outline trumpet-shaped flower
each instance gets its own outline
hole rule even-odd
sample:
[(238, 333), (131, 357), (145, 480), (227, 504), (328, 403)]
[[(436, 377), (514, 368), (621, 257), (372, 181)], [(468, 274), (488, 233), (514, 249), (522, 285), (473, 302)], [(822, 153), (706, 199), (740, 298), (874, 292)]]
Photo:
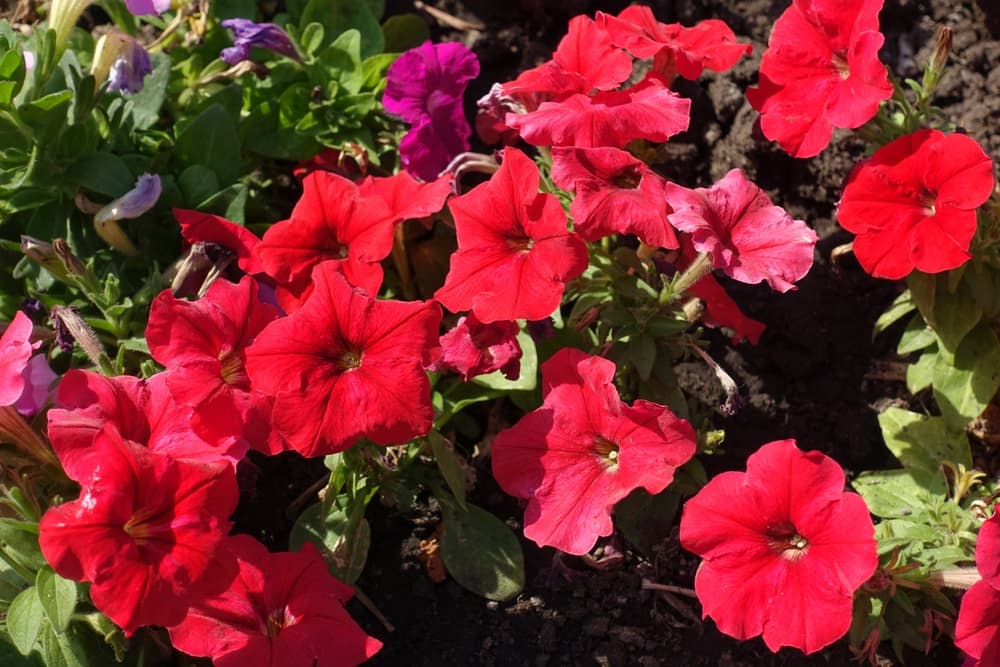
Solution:
[(723, 21), (714, 19), (705, 20), (689, 28), (678, 23), (664, 24), (657, 21), (651, 9), (647, 6), (631, 5), (625, 9), (616, 17), (601, 12), (597, 13), (597, 23), (606, 29), (613, 44), (626, 49), (638, 58), (653, 58), (653, 71), (660, 73), (669, 82), (678, 74), (689, 80), (696, 80), (706, 68), (719, 73), (730, 68), (744, 55), (751, 52), (753, 46), (736, 42), (735, 34)]
[(576, 192), (570, 208), (575, 230), (586, 241), (595, 241), (613, 234), (633, 234), (652, 247), (677, 248), (678, 243), (673, 230), (666, 220), (670, 209), (665, 198), (666, 181), (643, 163), (625, 151), (614, 148), (579, 148), (557, 147), (552, 150), (553, 163), (552, 178), (561, 188)]
[(842, 227), (858, 235), (853, 245), (855, 255), (865, 270), (875, 277), (895, 279), (904, 277), (915, 269), (928, 273), (936, 273), (959, 267), (971, 257), (968, 250), (977, 226), (976, 208), (987, 201), (995, 185), (992, 161), (974, 139), (961, 134), (945, 134), (937, 130), (924, 129), (898, 139), (881, 148), (868, 160), (857, 167), (849, 179), (838, 207), (837, 216)]
[(247, 368), (253, 385), (274, 398), (273, 426), (292, 448), (309, 457), (344, 451), (363, 436), (379, 444), (398, 444), (429, 431), (433, 418), (429, 381), (423, 368), (429, 363), (429, 351), (436, 344), (441, 315), (440, 307), (434, 302), (406, 302), (374, 299), (349, 284), (331, 263), (321, 263), (312, 273), (315, 289), (300, 310), (268, 324), (247, 350)]
[(837, 463), (820, 452), (801, 452), (790, 439), (765, 444), (747, 460), (747, 472), (725, 472), (711, 479), (696, 496), (686, 503), (680, 529), (681, 545), (704, 559), (695, 577), (695, 589), (706, 617), (712, 617), (721, 631), (742, 641), (760, 634), (772, 652), (789, 645), (811, 654), (843, 636), (851, 625), (853, 593), (873, 574), (878, 564), (874, 528), (865, 502), (858, 494), (844, 492), (845, 475)]
[(113, 425), (102, 429), (92, 443), (97, 463), (86, 477), (79, 478), (82, 488), (79, 500), (51, 508), (41, 519), (39, 541), (44, 557), (62, 577), (91, 583), (90, 592), (94, 605), (129, 634), (144, 625), (173, 625), (183, 620), (193, 598), (220, 592), (235, 575), (235, 561), (219, 547), (230, 527), (228, 518), (236, 506), (239, 496), (233, 467), (220, 462), (213, 464), (179, 461), (122, 438)]
[(977, 568), (983, 579), (976, 583), (963, 595), (955, 628), (955, 645), (976, 661), (976, 667), (991, 667), (1000, 663), (1000, 514), (995, 513), (981, 527), (977, 538), (975, 557)]
[(234, 34), (234, 46), (223, 49), (220, 54), (221, 59), (230, 65), (235, 65), (245, 60), (249, 60), (253, 48), (261, 48), (296, 60), (300, 58), (291, 40), (285, 31), (276, 24), (268, 23), (259, 23), (243, 18), (234, 18), (221, 21), (222, 27), (232, 30)]
[(759, 85), (747, 91), (748, 100), (761, 114), (761, 130), (766, 137), (779, 143), (783, 149), (795, 157), (813, 157), (829, 144), (833, 128), (857, 128), (875, 116), (881, 102), (891, 97), (893, 89), (886, 68), (878, 59), (878, 52), (885, 39), (879, 31), (878, 14), (885, 0), (793, 0), (792, 4), (775, 23), (761, 64)]
[(245, 438), (251, 447), (268, 453), (275, 449), (267, 444), (270, 438), (270, 401), (262, 393), (253, 391), (245, 367), (245, 351), (266, 324), (278, 317), (277, 309), (259, 300), (257, 282), (248, 275), (237, 286), (222, 279), (215, 281), (204, 297), (195, 302), (175, 298), (169, 289), (161, 293), (152, 304), (146, 330), (146, 335), (151, 355), (168, 369), (166, 383), (172, 397), (180, 404), (194, 410), (193, 427), (208, 442), (221, 443), (234, 436)]
[(671, 183), (667, 184), (666, 198), (673, 210), (668, 219), (676, 228), (691, 234), (694, 249), (711, 254), (714, 268), (721, 269), (733, 279), (750, 284), (766, 281), (774, 289), (781, 292), (795, 289), (794, 282), (804, 277), (812, 265), (814, 247), (819, 237), (803, 221), (795, 220), (783, 209), (772, 204), (766, 193), (746, 178), (741, 170), (733, 169), (710, 189), (700, 188), (692, 190)]
[(474, 53), (462, 44), (456, 42), (435, 44), (428, 41), (420, 46), (405, 52), (391, 65), (386, 75), (386, 86), (383, 103), (388, 112), (397, 115), (412, 126), (400, 145), (401, 161), (408, 172), (426, 181), (434, 181), (453, 157), (469, 149), (470, 126), (464, 115), (462, 100), (468, 82), (479, 74), (479, 63)]
[(674, 416), (667, 407), (638, 399), (631, 407), (621, 401), (614, 385), (615, 363), (564, 347), (542, 366), (544, 404), (495, 437), (492, 448), (494, 477), (507, 493), (528, 500), (524, 521), (524, 535), (541, 545), (553, 546), (570, 554), (587, 554), (598, 538), (612, 533), (611, 512), (615, 504), (638, 487), (657, 494), (671, 483), (675, 470), (693, 456), (696, 447), (694, 431), (689, 423)]
[(500, 168), (487, 183), (481, 184), (465, 195), (450, 200), (449, 207), (454, 215), (459, 249), (452, 256), (450, 269), (444, 285), (434, 297), (453, 313), (471, 309), (481, 323), (521, 319), (537, 320), (547, 317), (558, 307), (567, 281), (581, 274), (587, 265), (587, 251), (582, 241), (567, 229), (567, 220), (555, 196), (538, 193), (539, 175), (536, 165), (520, 151), (507, 148)]
[(240, 572), (226, 590), (217, 595), (196, 601), (182, 622), (168, 628), (172, 644), (189, 655), (211, 657), (214, 667), (353, 667), (373, 656), (381, 647), (381, 642), (367, 635), (350, 617), (343, 604), (353, 595), (352, 588), (331, 577), (324, 561), (312, 543), (306, 543), (300, 552), (269, 553), (264, 546), (249, 536), (239, 535), (228, 538), (225, 548), (236, 557)]

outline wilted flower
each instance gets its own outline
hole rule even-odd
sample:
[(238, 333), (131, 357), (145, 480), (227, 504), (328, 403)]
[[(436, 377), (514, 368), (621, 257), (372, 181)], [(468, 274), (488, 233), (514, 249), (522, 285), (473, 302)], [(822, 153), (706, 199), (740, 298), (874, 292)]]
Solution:
[(243, 18), (235, 18), (222, 21), (220, 25), (234, 31), (234, 46), (222, 50), (220, 54), (221, 59), (231, 65), (235, 65), (250, 58), (251, 51), (254, 47), (263, 48), (299, 61), (299, 56), (289, 37), (282, 28), (274, 24), (268, 23), (259, 23)]

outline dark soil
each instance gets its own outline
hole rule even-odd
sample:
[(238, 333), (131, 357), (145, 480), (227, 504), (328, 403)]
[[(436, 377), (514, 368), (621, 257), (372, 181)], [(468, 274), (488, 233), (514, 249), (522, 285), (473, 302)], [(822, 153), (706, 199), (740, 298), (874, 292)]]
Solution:
[[(864, 149), (843, 135), (815, 160), (794, 160), (755, 132), (756, 115), (742, 94), (754, 82), (770, 28), (789, 0), (662, 0), (650, 3), (660, 21), (690, 24), (706, 18), (723, 18), (742, 39), (752, 41), (755, 53), (724, 75), (709, 74), (695, 83), (680, 81), (677, 89), (694, 100), (691, 130), (669, 143), (670, 160), (661, 171), (681, 184), (706, 187), (733, 168), (740, 167), (795, 217), (806, 220), (820, 235), (816, 266), (795, 292), (782, 295), (761, 287), (727, 284), (748, 315), (767, 323), (768, 329), (757, 346), (731, 346), (720, 333), (713, 334), (711, 353), (740, 383), (748, 405), (729, 418), (717, 410), (722, 390), (702, 363), (683, 363), (677, 369), (686, 394), (726, 432), (724, 454), (703, 461), (710, 473), (743, 467), (747, 456), (765, 442), (794, 437), (803, 448), (825, 451), (852, 473), (895, 465), (883, 446), (876, 422), (877, 410), (891, 404), (920, 406), (879, 362), (893, 361), (891, 341), (872, 340), (872, 323), (900, 289), (896, 284), (870, 279), (849, 255), (832, 264), (830, 250), (851, 240), (834, 222), (833, 213), (843, 180)], [(433, 584), (417, 557), (420, 540), (434, 533), (435, 507), (417, 509), (418, 522), (380, 507), (372, 510), (373, 536), (369, 562), (358, 586), (396, 628), (391, 633), (363, 606), (352, 602), (352, 615), (386, 645), (370, 665), (538, 665), (654, 666), (659, 665), (849, 665), (852, 657), (844, 642), (808, 657), (792, 649), (773, 656), (760, 641), (737, 642), (719, 634), (710, 620), (701, 623), (698, 602), (682, 597), (669, 598), (639, 589), (642, 577), (690, 588), (698, 560), (680, 548), (675, 535), (663, 541), (653, 559), (624, 550), (624, 557), (602, 572), (526, 542), (527, 588), (514, 600), (495, 604), (468, 593), (451, 580)], [(992, 0), (888, 0), (881, 16), (886, 41), (881, 57), (897, 76), (914, 76), (927, 57), (938, 24), (954, 29), (954, 58), (939, 88), (938, 102), (961, 129), (973, 136), (996, 158), (1000, 156), (1000, 72), (1000, 42), (988, 30), (1000, 28), (1000, 5)], [(468, 91), (470, 103), (490, 87), (549, 57), (572, 14), (620, 10), (626, 2), (444, 0), (427, 4), (484, 27), (460, 32), (437, 25), (436, 37), (465, 41), (480, 57), (483, 73)], [(487, 461), (473, 499), (519, 530), (522, 510), (489, 480)], [(956, 665), (959, 658), (946, 641), (930, 657), (908, 653), (907, 665)], [(413, 11), (412, 2), (389, 2), (390, 11)], [(289, 502), (304, 487), (277, 490)], [(887, 645), (881, 655), (894, 659)]]

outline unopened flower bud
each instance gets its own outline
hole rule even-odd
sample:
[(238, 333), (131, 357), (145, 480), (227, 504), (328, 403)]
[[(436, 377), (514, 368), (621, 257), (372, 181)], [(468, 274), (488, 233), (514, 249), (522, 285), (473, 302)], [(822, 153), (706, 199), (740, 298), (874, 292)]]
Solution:
[(929, 67), (933, 70), (940, 72), (944, 67), (947, 61), (952, 45), (953, 33), (950, 27), (946, 26), (940, 26), (937, 32), (934, 47), (930, 58)]
[(52, 247), (55, 254), (62, 263), (68, 273), (75, 276), (80, 277), (89, 276), (90, 272), (80, 259), (74, 253), (65, 239), (58, 238), (53, 241)]
[(51, 308), (51, 320), (56, 331), (56, 343), (65, 351), (70, 352), (73, 348), (73, 341), (78, 343), (92, 363), (103, 371), (111, 366), (103, 346), (92, 329), (79, 314), (76, 308), (56, 305)]

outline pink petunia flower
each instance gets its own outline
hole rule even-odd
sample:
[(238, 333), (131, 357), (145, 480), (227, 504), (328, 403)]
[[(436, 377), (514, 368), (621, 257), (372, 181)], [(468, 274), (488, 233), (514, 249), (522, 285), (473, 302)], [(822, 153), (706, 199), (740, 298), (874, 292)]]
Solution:
[(129, 635), (143, 625), (173, 625), (185, 618), (190, 602), (198, 596), (218, 593), (235, 575), (235, 561), (218, 548), (230, 527), (228, 520), (237, 503), (239, 495), (233, 468), (225, 463), (208, 464), (174, 459), (122, 438), (113, 425), (102, 429), (93, 442), (94, 457), (99, 462), (86, 477), (79, 478), (82, 488), (79, 500), (51, 508), (41, 519), (39, 541), (44, 557), (62, 577), (91, 583), (90, 594), (94, 604)]
[(976, 208), (987, 201), (995, 185), (992, 161), (974, 139), (962, 134), (945, 134), (937, 130), (923, 129), (887, 144), (855, 169), (848, 181), (836, 213), (842, 227), (858, 235), (853, 244), (854, 253), (865, 270), (875, 277), (896, 279), (905, 277), (915, 269), (928, 273), (936, 273), (959, 267), (971, 257), (968, 250), (977, 227)]
[(398, 444), (429, 431), (433, 418), (429, 382), (424, 368), (429, 362), (429, 350), (437, 343), (442, 309), (434, 302), (408, 302), (373, 299), (364, 291), (351, 287), (331, 263), (321, 263), (312, 273), (315, 289), (300, 310), (268, 324), (246, 351), (246, 364), (253, 386), (274, 398), (273, 426), (292, 448), (309, 457), (344, 451), (363, 436), (379, 444)]
[(671, 81), (678, 74), (689, 80), (696, 80), (706, 68), (719, 73), (730, 68), (743, 56), (750, 53), (753, 46), (736, 42), (735, 34), (723, 21), (714, 19), (702, 21), (690, 28), (677, 23), (664, 24), (657, 21), (650, 7), (632, 4), (615, 17), (603, 12), (597, 12), (597, 21), (607, 32), (615, 45), (626, 49), (638, 58), (653, 58), (652, 70), (662, 75), (666, 81)]
[(429, 369), (437, 372), (453, 370), (459, 373), (467, 383), (473, 377), (500, 370), (511, 381), (519, 378), (522, 352), (517, 336), (520, 329), (517, 323), (512, 321), (498, 321), (488, 324), (481, 323), (473, 313), (460, 318), (455, 327), (440, 337), (440, 349), (436, 359)]
[(878, 14), (885, 0), (793, 0), (792, 4), (776, 21), (761, 63), (759, 85), (746, 91), (752, 107), (761, 112), (761, 129), (766, 137), (777, 142), (792, 156), (802, 158), (815, 156), (829, 144), (833, 128), (858, 128), (875, 115), (881, 102), (892, 96), (893, 89), (886, 68), (878, 59), (878, 52), (885, 39), (879, 31)]
[(575, 230), (586, 241), (595, 241), (613, 234), (634, 234), (649, 246), (665, 248), (678, 248), (678, 242), (673, 230), (666, 220), (670, 209), (665, 198), (666, 181), (626, 151), (614, 148), (579, 148), (557, 147), (552, 150), (552, 180), (563, 189), (576, 192), (570, 208)]
[(25, 376), (33, 351), (41, 345), (40, 341), (32, 343), (30, 339), (33, 328), (32, 322), (24, 312), (17, 311), (14, 318), (7, 326), (0, 338), (0, 406), (14, 405), (31, 386)]
[(750, 284), (766, 281), (774, 289), (781, 292), (795, 289), (794, 282), (805, 276), (813, 264), (813, 249), (819, 238), (803, 221), (795, 220), (781, 207), (773, 205), (766, 193), (746, 178), (741, 170), (735, 168), (709, 189), (699, 188), (693, 190), (671, 183), (667, 183), (666, 198), (673, 210), (668, 219), (677, 229), (690, 233), (695, 250), (711, 254), (714, 268), (720, 269), (733, 279)]
[(681, 545), (704, 559), (696, 574), (695, 589), (706, 617), (711, 617), (723, 633), (741, 640), (760, 635), (771, 651), (790, 645), (810, 654), (842, 637), (851, 626), (853, 594), (874, 572), (878, 564), (874, 527), (864, 500), (856, 494), (843, 492), (845, 476), (837, 462), (819, 452), (801, 452), (791, 439), (766, 444), (748, 459), (746, 472), (726, 472), (716, 476), (685, 505), (680, 530)]
[(450, 270), (443, 287), (433, 297), (452, 312), (471, 310), (481, 322), (523, 319), (536, 320), (548, 317), (559, 305), (567, 281), (580, 275), (587, 266), (587, 251), (583, 242), (574, 234), (568, 231), (566, 218), (556, 197), (538, 192), (539, 173), (535, 164), (521, 151), (507, 148), (500, 168), (487, 183), (481, 184), (465, 195), (450, 200), (449, 207), (454, 216), (459, 250), (452, 255)]
[(386, 76), (386, 86), (383, 103), (388, 112), (397, 115), (412, 126), (400, 145), (400, 157), (405, 169), (410, 173), (426, 181), (433, 181), (455, 156), (469, 149), (470, 126), (464, 114), (462, 101), (466, 86), (479, 72), (479, 63), (474, 53), (462, 44), (454, 42), (434, 44), (428, 41), (420, 46), (405, 52), (390, 66)]
[(1000, 514), (995, 512), (981, 527), (977, 538), (975, 558), (978, 571), (982, 578), (963, 594), (955, 629), (955, 645), (971, 657), (976, 667), (992, 667), (1000, 664), (1000, 599)]
[(353, 595), (352, 589), (331, 576), (324, 561), (312, 543), (306, 543), (300, 552), (269, 553), (264, 546), (249, 536), (238, 535), (228, 538), (225, 547), (236, 557), (240, 573), (223, 593), (195, 602), (182, 622), (168, 628), (172, 645), (191, 656), (211, 657), (214, 667), (353, 667), (373, 656), (381, 647), (381, 642), (367, 635), (350, 617), (343, 604)]
[(498, 434), (492, 444), (493, 474), (505, 492), (528, 501), (524, 519), (524, 535), (543, 546), (553, 546), (570, 554), (585, 555), (601, 536), (612, 534), (611, 513), (614, 505), (639, 486), (651, 493), (659, 493), (671, 483), (676, 469), (692, 457), (696, 449), (695, 434), (689, 423), (674, 416), (667, 407), (638, 399), (631, 407), (621, 401), (614, 385), (615, 363), (566, 347), (542, 365), (544, 403), (512, 427)]

